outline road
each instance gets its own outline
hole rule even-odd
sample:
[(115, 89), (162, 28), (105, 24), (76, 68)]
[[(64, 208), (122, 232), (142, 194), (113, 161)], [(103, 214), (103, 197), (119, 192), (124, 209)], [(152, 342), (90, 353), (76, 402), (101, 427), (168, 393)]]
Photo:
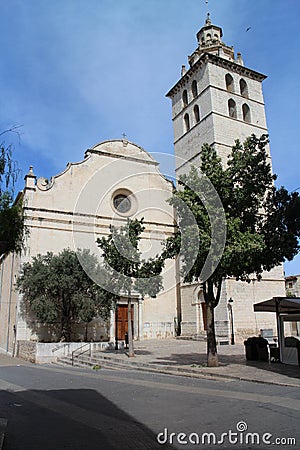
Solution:
[[(47, 365), (41, 366), (23, 364), (11, 366), (0, 366), (0, 418), (8, 418), (8, 426), (3, 450), (50, 450), (70, 449), (117, 450), (171, 448), (255, 449), (278, 448), (300, 448), (300, 391), (295, 388), (245, 382), (190, 378), (134, 371), (125, 371), (101, 369), (97, 371)], [(287, 442), (291, 438), (296, 441)]]

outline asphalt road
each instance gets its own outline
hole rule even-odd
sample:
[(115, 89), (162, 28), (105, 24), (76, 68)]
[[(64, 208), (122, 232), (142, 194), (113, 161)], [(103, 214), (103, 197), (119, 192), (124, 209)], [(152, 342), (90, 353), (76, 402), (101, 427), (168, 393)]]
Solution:
[[(195, 379), (133, 371), (125, 371), (101, 369), (97, 371), (50, 366), (24, 365), (16, 366), (0, 366), (0, 417), (9, 419), (3, 450), (43, 450), (78, 449), (109, 450), (173, 448), (204, 449), (261, 449), (276, 448), (293, 449), (300, 448), (300, 393), (298, 388), (276, 386), (246, 382)], [(290, 437), (296, 441), (288, 443)], [(160, 443), (156, 442), (158, 434)]]

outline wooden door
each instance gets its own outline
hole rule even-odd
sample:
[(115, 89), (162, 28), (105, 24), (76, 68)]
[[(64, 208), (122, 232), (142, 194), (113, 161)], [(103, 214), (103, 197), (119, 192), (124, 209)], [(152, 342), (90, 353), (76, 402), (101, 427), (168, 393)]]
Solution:
[(202, 311), (203, 323), (204, 330), (207, 330), (207, 317), (206, 304), (205, 302), (201, 302)]
[[(125, 339), (125, 335), (128, 331), (128, 305), (124, 305), (120, 304), (122, 305), (118, 305), (116, 317), (116, 322), (117, 334), (118, 340), (123, 340)], [(133, 331), (133, 304), (131, 310), (132, 329)]]

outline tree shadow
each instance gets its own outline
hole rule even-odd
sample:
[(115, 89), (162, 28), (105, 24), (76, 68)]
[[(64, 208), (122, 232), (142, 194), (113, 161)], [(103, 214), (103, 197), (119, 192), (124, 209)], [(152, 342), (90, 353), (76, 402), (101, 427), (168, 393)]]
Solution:
[[(139, 422), (96, 391), (89, 389), (70, 389), (66, 390), (33, 390), (13, 392), (0, 390), (0, 417), (8, 419), (8, 423), (3, 450), (31, 450), (36, 449), (50, 450), (68, 448), (74, 450), (80, 450), (92, 448), (109, 450), (116, 449), (158, 449), (162, 447), (156, 442), (156, 434), (143, 424)], [(170, 449), (175, 447), (169, 446), (163, 446)]]
[[(283, 364), (266, 361), (248, 361), (244, 355), (230, 355), (218, 354), (219, 365), (222, 366), (235, 365), (239, 365), (255, 367), (260, 370), (263, 370), (279, 374), (298, 379), (300, 378), (300, 368), (297, 366)], [(187, 369), (194, 365), (197, 366), (207, 367), (207, 357), (206, 352), (201, 352), (199, 353), (172, 353), (170, 356), (158, 357), (150, 362), (151, 364), (162, 365), (177, 366), (179, 365), (183, 367), (186, 366)]]

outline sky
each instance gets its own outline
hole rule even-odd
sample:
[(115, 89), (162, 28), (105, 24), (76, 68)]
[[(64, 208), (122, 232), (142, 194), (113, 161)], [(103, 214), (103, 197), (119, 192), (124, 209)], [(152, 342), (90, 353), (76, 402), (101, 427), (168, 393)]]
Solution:
[[(0, 0), (0, 49), (1, 59), (0, 82), (1, 96), (0, 131), (20, 124), (19, 134), (5, 134), (5, 143), (14, 143), (14, 155), (22, 171), (18, 188), (23, 189), (23, 177), (28, 171), (29, 165), (33, 165), (35, 175), (48, 178), (61, 172), (68, 162), (82, 161), (85, 150), (102, 141), (122, 138), (122, 134), (151, 153), (173, 153), (173, 133), (171, 117), (171, 102), (164, 95), (179, 80), (182, 63), (188, 66), (187, 57), (197, 48), (196, 33), (204, 25), (207, 9), (206, 0)], [(210, 0), (208, 4), (212, 22), (223, 28), (223, 41), (242, 54), (245, 66), (267, 75), (263, 87), (274, 172), (278, 175), (277, 186), (283, 185), (290, 191), (300, 188), (300, 131), (299, 108), (300, 102), (299, 59), (300, 39), (299, 34), (300, 0)], [(300, 274), (300, 254), (293, 261), (284, 265), (286, 274)]]

